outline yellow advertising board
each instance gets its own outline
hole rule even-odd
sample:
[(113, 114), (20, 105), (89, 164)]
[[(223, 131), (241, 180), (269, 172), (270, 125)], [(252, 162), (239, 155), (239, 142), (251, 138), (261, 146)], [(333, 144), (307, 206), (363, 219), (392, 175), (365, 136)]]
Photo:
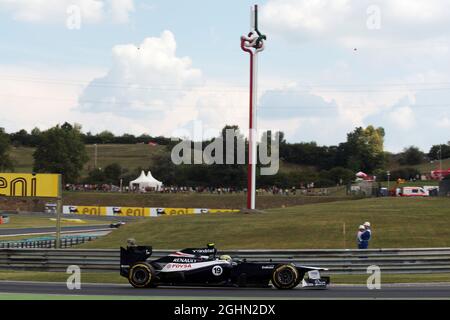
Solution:
[(63, 205), (63, 213), (68, 214), (91, 215), (117, 217), (151, 217), (181, 215), (208, 214), (206, 213), (237, 213), (241, 210), (231, 209), (218, 209), (196, 208), (159, 208), (137, 207), (113, 207), (91, 206)]
[(195, 214), (195, 209), (191, 208), (160, 208), (158, 214), (167, 215), (178, 215)]
[(23, 173), (25, 174), (17, 173), (0, 173), (0, 196), (15, 197), (45, 197), (56, 198), (60, 197), (60, 174), (33, 174)]
[(108, 216), (115, 216), (122, 217), (120, 216), (139, 217), (149, 217), (150, 215), (150, 208), (132, 207), (107, 207), (106, 210)]

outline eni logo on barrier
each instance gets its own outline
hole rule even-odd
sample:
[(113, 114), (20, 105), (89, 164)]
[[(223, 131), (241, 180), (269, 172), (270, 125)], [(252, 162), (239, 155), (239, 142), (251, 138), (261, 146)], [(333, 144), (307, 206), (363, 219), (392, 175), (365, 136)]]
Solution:
[(0, 173), (0, 196), (15, 197), (45, 197), (56, 198), (60, 197), (60, 174), (36, 174), (4, 173)]

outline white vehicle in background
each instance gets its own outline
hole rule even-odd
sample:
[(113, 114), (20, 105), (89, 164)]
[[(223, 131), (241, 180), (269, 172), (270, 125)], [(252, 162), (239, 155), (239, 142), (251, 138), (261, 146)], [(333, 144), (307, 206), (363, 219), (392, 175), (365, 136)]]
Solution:
[(403, 197), (425, 197), (430, 195), (428, 193), (424, 188), (420, 187), (403, 187), (399, 195)]

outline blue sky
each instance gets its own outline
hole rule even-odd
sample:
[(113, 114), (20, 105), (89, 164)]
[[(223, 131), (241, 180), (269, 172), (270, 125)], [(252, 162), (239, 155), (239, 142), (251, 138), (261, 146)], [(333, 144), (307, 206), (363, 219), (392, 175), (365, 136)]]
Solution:
[[(239, 49), (239, 37), (249, 31), (249, 8), (253, 1), (99, 0), (0, 0), (0, 126), (10, 131), (38, 126), (43, 129), (65, 121), (81, 123), (85, 131), (109, 130), (118, 134), (126, 132), (172, 135), (196, 121), (204, 126), (205, 135), (215, 134), (224, 124), (238, 124), (245, 131), (247, 127), (248, 77), (248, 56)], [(344, 141), (347, 133), (357, 126), (375, 125), (386, 128), (386, 150), (397, 152), (410, 145), (416, 145), (426, 151), (434, 144), (450, 141), (450, 61), (449, 56), (450, 4), (444, 0), (372, 0), (260, 0), (260, 29), (267, 34), (266, 50), (259, 57), (259, 99), (258, 122), (260, 129), (284, 130), (289, 141), (316, 141), (320, 144), (334, 144)], [(73, 4), (80, 14), (80, 28), (70, 29), (66, 24), (74, 18)]]

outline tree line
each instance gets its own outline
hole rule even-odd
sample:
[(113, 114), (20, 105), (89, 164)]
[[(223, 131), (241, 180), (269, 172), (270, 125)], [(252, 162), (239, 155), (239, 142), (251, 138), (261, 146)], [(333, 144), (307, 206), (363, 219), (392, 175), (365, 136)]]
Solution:
[[(117, 136), (107, 131), (96, 134), (83, 133), (80, 125), (65, 123), (43, 131), (36, 128), (29, 133), (24, 130), (9, 134), (0, 128), (0, 171), (14, 171), (14, 162), (10, 156), (11, 146), (26, 146), (35, 148), (33, 155), (34, 161), (33, 172), (41, 172), (62, 173), (65, 183), (109, 183), (118, 184), (119, 178), (126, 184), (138, 175), (142, 169), (151, 170), (153, 174), (167, 185), (245, 188), (246, 183), (246, 165), (235, 164), (229, 165), (210, 164), (186, 165), (176, 165), (171, 162), (170, 151), (176, 143), (169, 138), (144, 135), (136, 136), (128, 134)], [(258, 176), (258, 187), (276, 186), (285, 188), (313, 183), (319, 188), (338, 184), (346, 184), (352, 181), (356, 172), (361, 171), (375, 175), (383, 180), (387, 179), (386, 169), (390, 163), (395, 162), (403, 166), (412, 166), (431, 160), (450, 158), (450, 144), (434, 145), (427, 154), (413, 146), (404, 149), (402, 153), (392, 154), (384, 151), (385, 129), (369, 126), (365, 128), (359, 127), (348, 133), (346, 141), (333, 146), (321, 146), (314, 142), (288, 143), (281, 131), (279, 155), (282, 162), (301, 165), (293, 170), (284, 170), (273, 176)], [(167, 152), (159, 154), (154, 160), (154, 165), (150, 168), (123, 168), (117, 163), (111, 164), (102, 169), (96, 168), (90, 171), (86, 177), (81, 176), (82, 170), (88, 160), (85, 144), (120, 144), (155, 143), (166, 146)], [(420, 172), (413, 168), (404, 167), (391, 172), (391, 179), (399, 178), (408, 179), (417, 177)], [(238, 126), (225, 126), (219, 136), (225, 140), (225, 130), (231, 128), (239, 131)], [(241, 139), (248, 149), (247, 139), (241, 133), (235, 139)], [(203, 146), (208, 145), (212, 140), (204, 141)]]
[[(170, 138), (159, 136), (154, 137), (146, 134), (144, 134), (137, 136), (127, 133), (120, 135), (115, 135), (109, 131), (103, 131), (94, 135), (90, 132), (84, 133), (80, 131), (79, 136), (84, 144), (121, 144), (154, 143), (162, 145), (166, 145), (170, 143)], [(42, 131), (38, 128), (34, 128), (29, 133), (23, 129), (13, 133), (7, 134), (12, 145), (16, 146), (35, 147), (39, 146), (42, 141)]]

